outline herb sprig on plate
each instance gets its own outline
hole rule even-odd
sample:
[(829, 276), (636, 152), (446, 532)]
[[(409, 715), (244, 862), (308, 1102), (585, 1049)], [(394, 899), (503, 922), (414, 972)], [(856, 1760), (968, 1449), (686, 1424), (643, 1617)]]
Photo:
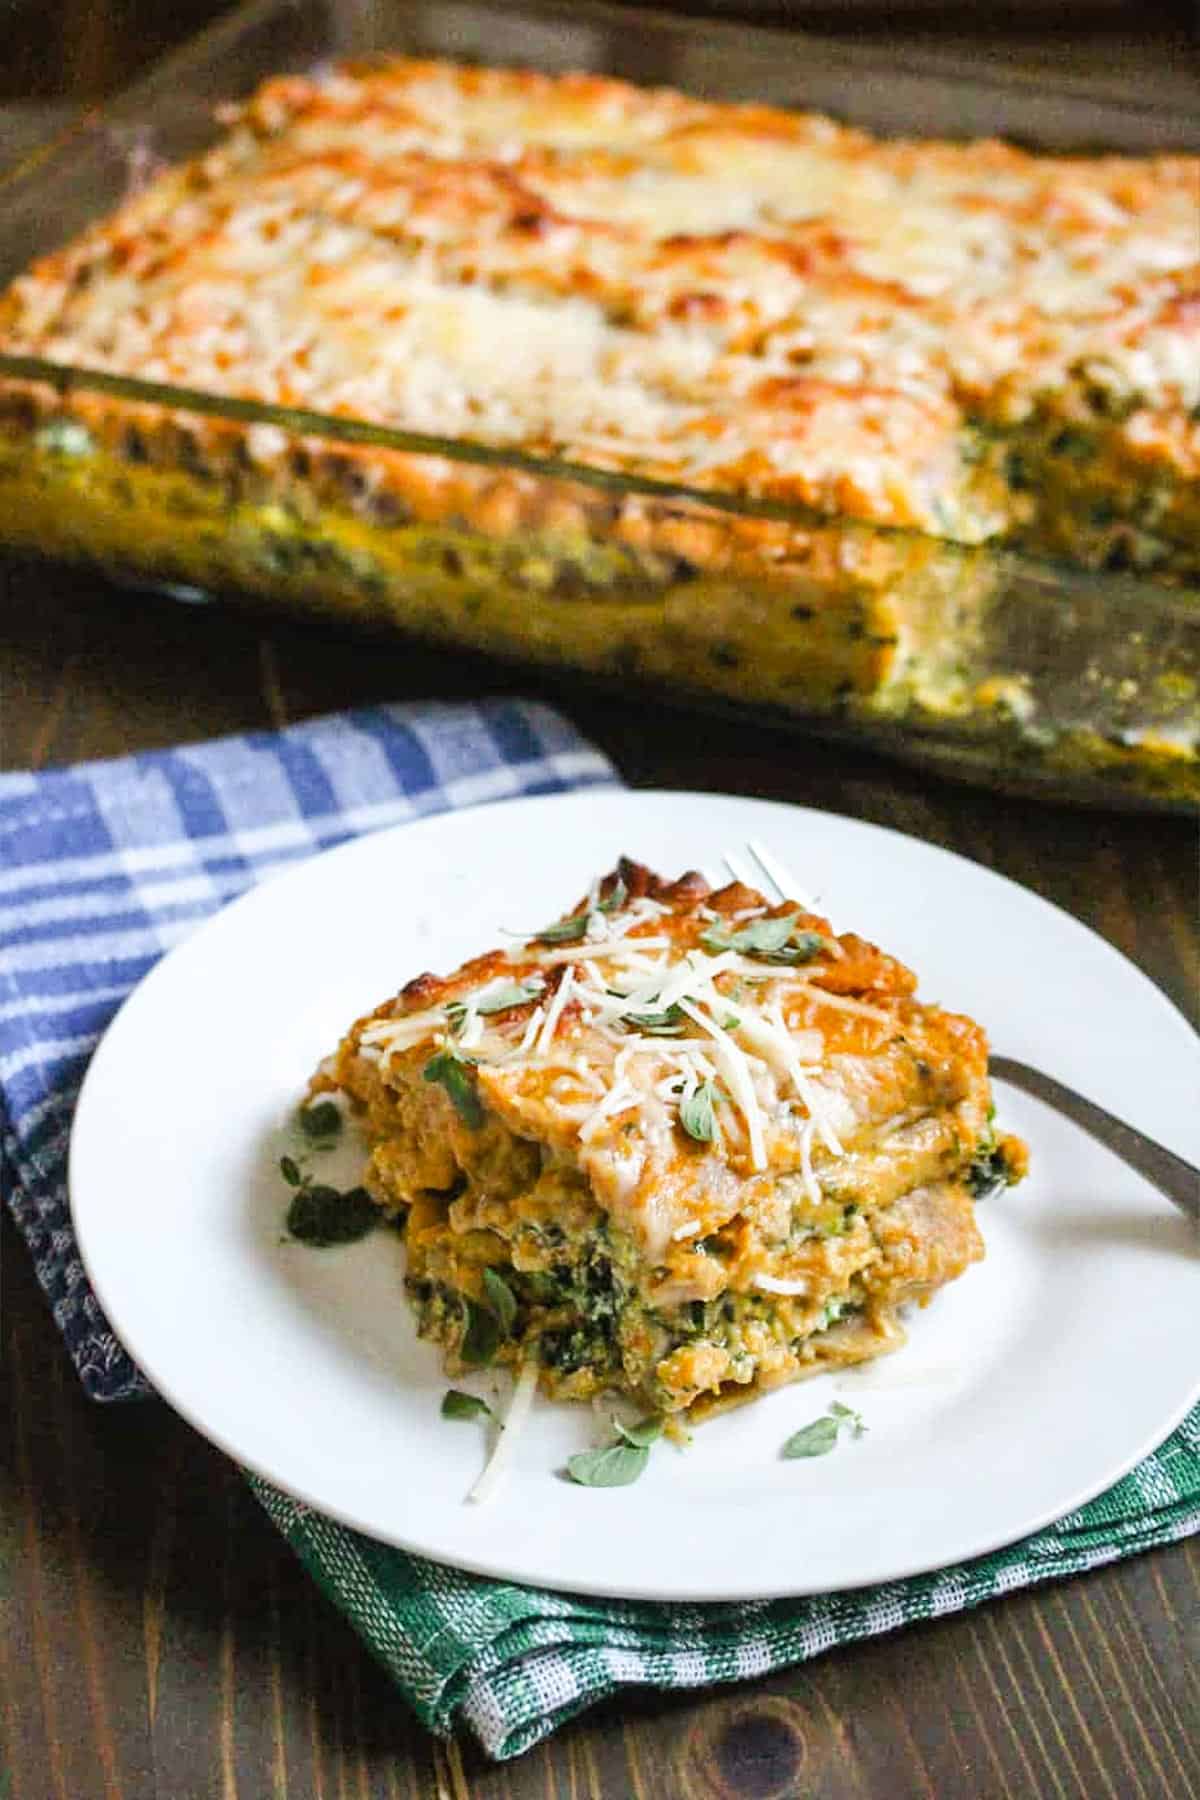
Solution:
[(442, 1399), (440, 1411), (443, 1418), (453, 1420), (464, 1420), (479, 1417), (490, 1417), (494, 1416), (492, 1407), (480, 1397), (455, 1389), (449, 1389)]
[(784, 1444), (781, 1455), (786, 1459), (798, 1459), (818, 1457), (830, 1453), (835, 1447), (843, 1430), (848, 1430), (855, 1439), (863, 1436), (867, 1429), (859, 1412), (838, 1402), (833, 1402), (827, 1412), (793, 1434)]
[(792, 965), (807, 963), (829, 947), (829, 940), (818, 932), (797, 929), (799, 914), (753, 920), (736, 931), (714, 923), (700, 938), (701, 947), (713, 954), (731, 951), (773, 964)]
[(357, 1242), (381, 1222), (380, 1213), (367, 1190), (360, 1185), (346, 1191), (314, 1180), (305, 1163), (309, 1154), (332, 1150), (344, 1127), (341, 1111), (333, 1100), (317, 1100), (298, 1107), (294, 1121), (305, 1147), (295, 1155), (284, 1153), (279, 1158), (279, 1171), (285, 1183), (294, 1191), (285, 1219), (286, 1236), (316, 1249)]
[(631, 1426), (626, 1426), (617, 1418), (613, 1418), (614, 1438), (604, 1446), (577, 1453), (568, 1459), (566, 1467), (569, 1478), (577, 1484), (590, 1487), (613, 1487), (630, 1485), (643, 1474), (648, 1463), (651, 1445), (662, 1435), (664, 1420), (650, 1415)]
[(545, 944), (563, 944), (583, 941), (594, 913), (611, 914), (622, 907), (627, 897), (627, 889), (623, 880), (619, 877), (608, 894), (580, 912), (531, 934), (533, 941)]
[(359, 1241), (380, 1222), (380, 1214), (367, 1190), (360, 1186), (344, 1191), (327, 1184), (314, 1183), (290, 1155), (280, 1157), (280, 1172), (284, 1180), (294, 1191), (286, 1217), (286, 1230), (289, 1237), (315, 1248), (322, 1248)]

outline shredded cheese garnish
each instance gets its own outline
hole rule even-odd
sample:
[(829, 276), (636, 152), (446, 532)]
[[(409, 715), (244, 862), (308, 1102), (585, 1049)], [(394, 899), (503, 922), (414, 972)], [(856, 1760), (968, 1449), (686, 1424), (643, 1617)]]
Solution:
[(482, 1472), (466, 1497), (470, 1503), (483, 1504), (492, 1497), (501, 1483), (510, 1464), (516, 1439), (531, 1410), (538, 1382), (539, 1366), (536, 1356), (531, 1356), (522, 1365), (490, 1456)]
[(590, 1142), (605, 1120), (639, 1103), (641, 1095), (629, 1082), (622, 1081), (614, 1085), (600, 1102), (584, 1119), (579, 1129), (580, 1140), (585, 1143)]
[(528, 1020), (516, 1054), (518, 1059), (528, 1054), (537, 1036), (545, 1017), (545, 1009), (542, 1005), (538, 1005)]
[(815, 910), (815, 900), (807, 895), (784, 864), (777, 859), (759, 839), (749, 839), (746, 846), (752, 856), (785, 899), (794, 900), (810, 913)]
[[(789, 1089), (805, 1116), (799, 1134), (801, 1174), (810, 1201), (822, 1197), (812, 1153), (818, 1139), (830, 1156), (845, 1155), (818, 1077), (825, 1057), (825, 1036), (808, 1022), (808, 1013), (826, 1007), (891, 1026), (895, 1019), (882, 1009), (815, 987), (811, 974), (728, 949), (712, 955), (697, 947), (678, 952), (671, 935), (648, 935), (674, 909), (650, 898), (634, 899), (612, 914), (600, 910), (597, 884), (588, 898), (584, 936), (571, 946), (526, 939), (506, 956), (516, 979), (530, 984), (558, 980), (551, 998), (535, 1005), (519, 1031), (478, 1011), (500, 976), (440, 1007), (370, 1023), (361, 1031), (362, 1052), (384, 1060), (425, 1040), (470, 1052), (474, 1061), (558, 1072), (573, 1066), (597, 1103), (584, 1106), (550, 1092), (560, 1116), (577, 1118), (580, 1145), (590, 1145), (616, 1116), (635, 1108), (648, 1141), (669, 1133), (705, 1081), (714, 1084), (733, 1105), (722, 1110), (713, 1143), (722, 1142), (721, 1120), (758, 1171), (768, 1167), (766, 1124)], [(573, 998), (578, 1002), (576, 1027), (564, 1043), (563, 1018)], [(717, 985), (723, 975), (741, 979), (736, 999)], [(779, 883), (783, 866), (759, 856)], [(743, 911), (757, 918), (767, 910), (763, 904)], [(630, 1060), (644, 1058), (634, 1078)], [(804, 903), (789, 879), (787, 892)]]
[(682, 1011), (712, 1039), (714, 1058), (745, 1121), (749, 1142), (751, 1166), (758, 1171), (768, 1166), (762, 1117), (750, 1069), (744, 1054), (727, 1031), (710, 1019), (685, 997), (678, 1002)]
[(544, 1056), (547, 1052), (554, 1037), (559, 1022), (572, 992), (574, 973), (573, 967), (568, 964), (548, 1009), (537, 1042), (537, 1054)]
[(461, 1048), (468, 1049), (478, 1047), (484, 1035), (485, 1027), (484, 1017), (469, 1003), (462, 1029), (458, 1035), (457, 1042)]

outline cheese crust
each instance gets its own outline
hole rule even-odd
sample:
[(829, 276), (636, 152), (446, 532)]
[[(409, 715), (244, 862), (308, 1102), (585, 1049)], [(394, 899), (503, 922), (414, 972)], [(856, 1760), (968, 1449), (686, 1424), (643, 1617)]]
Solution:
[[(209, 410), (0, 374), (0, 537), (14, 548), (88, 558), (124, 578), (245, 594), (526, 661), (561, 665), (789, 719), (847, 720), (890, 744), (936, 747), (961, 770), (1194, 805), (1198, 772), (1195, 657), (1169, 617), (1103, 631), (1052, 670), (1063, 572), (1014, 572), (995, 549), (1010, 546), (1176, 585), (1200, 580), (1200, 160), (1036, 157), (1006, 145), (884, 142), (816, 116), (713, 103), (609, 80), (397, 60), (272, 80), (227, 117), (228, 135), (193, 163), (161, 172), (112, 216), (33, 268), (0, 297), (0, 350), (207, 395)], [(221, 414), (231, 404), (299, 408), (385, 430), (435, 434), (437, 448), (344, 441)]]
[(422, 976), (353, 1027), (312, 1083), (312, 1097), (340, 1089), (362, 1116), (371, 1150), (365, 1184), (379, 1205), (406, 1224), (408, 1290), (421, 1332), (441, 1345), (452, 1373), (472, 1364), (482, 1319), (497, 1361), (538, 1361), (546, 1391), (580, 1399), (611, 1388), (657, 1412), (694, 1417), (831, 1365), (869, 1359), (904, 1342), (900, 1308), (927, 1297), (983, 1255), (972, 1198), (984, 1179), (1019, 1179), (1025, 1147), (992, 1131), (984, 1033), (970, 1020), (918, 1002), (913, 975), (887, 954), (796, 905), (773, 906), (739, 883), (714, 893), (696, 874), (668, 884), (626, 860), (557, 925), (525, 943), (475, 959), (449, 977)]
[[(758, 106), (715, 104), (589, 75), (556, 76), (401, 59), (270, 81), (230, 115), (227, 139), (188, 166), (166, 171), (111, 217), (19, 279), (0, 303), (0, 349), (536, 454), (973, 542), (1003, 538), (1099, 562), (1179, 575), (1195, 568), (1200, 534), (1200, 297), (1196, 237), (1200, 160), (1038, 157), (999, 143), (883, 142), (825, 119)], [(367, 458), (373, 487), (406, 482), (403, 461)], [(247, 455), (270, 460), (270, 431), (249, 432)]]

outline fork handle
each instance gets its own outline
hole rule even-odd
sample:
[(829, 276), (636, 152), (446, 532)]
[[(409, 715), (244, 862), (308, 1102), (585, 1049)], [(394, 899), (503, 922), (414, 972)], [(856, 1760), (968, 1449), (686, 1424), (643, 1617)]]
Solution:
[(1032, 1066), (1008, 1057), (994, 1055), (989, 1058), (990, 1073), (1035, 1096), (1061, 1112), (1150, 1181), (1194, 1221), (1200, 1222), (1200, 1169), (1088, 1099)]

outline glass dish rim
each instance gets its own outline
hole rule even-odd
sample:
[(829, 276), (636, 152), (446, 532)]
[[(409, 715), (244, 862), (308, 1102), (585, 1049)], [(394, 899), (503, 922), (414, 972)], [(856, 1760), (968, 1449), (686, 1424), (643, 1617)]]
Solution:
[[(475, 7), (503, 16), (642, 27), (663, 36), (682, 38), (690, 28), (702, 28), (705, 34), (765, 54), (799, 46), (828, 65), (842, 64), (848, 70), (953, 80), (977, 92), (993, 89), (1019, 96), (1080, 101), (1154, 125), (1164, 120), (1192, 127), (1196, 151), (1200, 155), (1200, 126), (1193, 110), (1176, 105), (1143, 104), (1085, 76), (1051, 79), (1008, 71), (995, 65), (983, 69), (957, 52), (911, 46), (887, 55), (873, 42), (850, 41), (795, 26), (786, 27), (704, 14), (668, 12), (652, 6), (617, 4), (607, 0), (471, 0)], [(254, 25), (298, 4), (301, 0), (244, 0), (153, 62), (135, 80), (85, 110), (68, 130), (85, 131), (137, 109), (161, 87), (173, 87), (179, 76), (207, 62)], [(0, 179), (0, 188), (28, 173), (27, 160)], [(48, 147), (61, 148), (61, 134)]]

